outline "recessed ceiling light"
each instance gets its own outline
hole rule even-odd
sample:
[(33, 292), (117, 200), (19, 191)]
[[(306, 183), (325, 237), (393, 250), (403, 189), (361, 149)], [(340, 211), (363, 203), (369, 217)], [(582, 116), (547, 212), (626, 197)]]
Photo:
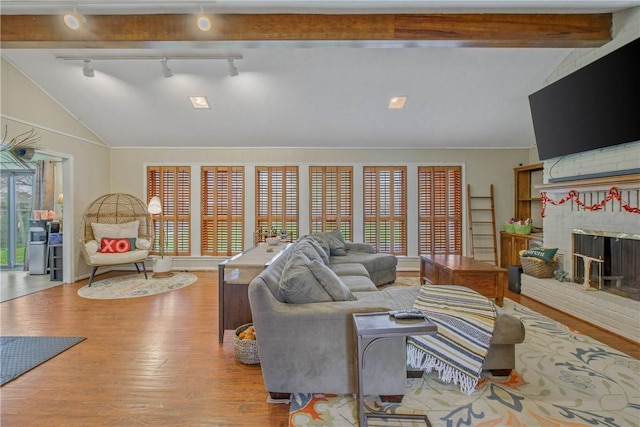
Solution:
[(206, 97), (204, 96), (190, 96), (189, 99), (194, 109), (210, 109), (210, 107)]
[(388, 106), (389, 109), (403, 109), (407, 98), (406, 96), (399, 96), (397, 97), (391, 97)]

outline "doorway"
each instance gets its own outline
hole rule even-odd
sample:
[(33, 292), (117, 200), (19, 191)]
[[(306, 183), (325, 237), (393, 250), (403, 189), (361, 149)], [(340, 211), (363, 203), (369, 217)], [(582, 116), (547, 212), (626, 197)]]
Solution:
[(33, 205), (33, 188), (35, 171), (31, 168), (7, 170), (3, 167), (0, 175), (0, 270), (24, 270), (27, 259), (28, 231)]

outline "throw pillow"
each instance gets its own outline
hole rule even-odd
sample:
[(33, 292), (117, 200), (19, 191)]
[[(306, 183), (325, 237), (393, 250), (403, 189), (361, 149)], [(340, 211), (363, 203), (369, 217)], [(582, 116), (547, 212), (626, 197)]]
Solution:
[(555, 255), (558, 249), (559, 248), (544, 248), (540, 247), (538, 248), (532, 248), (527, 250), (523, 252), (521, 256), (526, 257), (530, 257), (537, 258), (543, 260), (547, 262), (552, 262)]
[(342, 234), (338, 228), (330, 232), (325, 232), (324, 235), (326, 240), (329, 245), (330, 250), (330, 254), (336, 256), (346, 256), (346, 243)]
[(151, 246), (151, 244), (150, 240), (141, 238), (138, 238), (136, 241), (136, 249), (145, 250), (149, 250)]
[(329, 245), (324, 236), (324, 234), (312, 234), (307, 237), (309, 237), (317, 242), (320, 247), (322, 248), (326, 255), (327, 259), (329, 258), (330, 254), (330, 249)]
[(310, 236), (304, 236), (301, 240), (312, 246), (315, 250), (321, 259), (324, 264), (329, 265), (329, 256), (327, 252), (326, 252), (319, 242)]
[(310, 261), (309, 266), (310, 270), (323, 288), (330, 295), (334, 301), (347, 301), (356, 300), (356, 298), (332, 269), (318, 261)]
[(85, 245), (85, 248), (88, 254), (92, 255), (96, 254), (99, 250), (99, 245), (97, 241), (93, 240), (90, 240), (92, 241), (88, 241)]
[(134, 238), (138, 237), (138, 233), (139, 221), (136, 220), (131, 222), (118, 224), (111, 224), (93, 223), (91, 224), (94, 238), (97, 242), (101, 242), (103, 238)]
[(310, 260), (301, 252), (292, 252), (283, 270), (279, 286), (280, 299), (288, 303), (294, 303), (301, 304), (319, 302), (328, 302), (333, 301), (332, 297), (328, 294), (316, 279), (309, 269)]
[[(322, 258), (314, 246), (312, 246), (309, 242), (310, 239), (304, 239), (299, 241), (292, 250), (296, 251), (300, 251), (306, 255), (309, 259), (311, 261), (315, 260), (322, 261)], [(325, 253), (321, 248), (320, 252)]]
[(135, 238), (121, 238), (117, 239), (109, 238), (102, 238), (101, 241), (100, 253), (124, 253), (135, 250)]

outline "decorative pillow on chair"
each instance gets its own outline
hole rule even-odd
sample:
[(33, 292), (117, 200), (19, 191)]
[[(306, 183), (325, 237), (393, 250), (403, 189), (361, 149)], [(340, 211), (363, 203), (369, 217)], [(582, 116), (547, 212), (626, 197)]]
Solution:
[(102, 238), (101, 241), (100, 253), (124, 253), (135, 250), (136, 240), (135, 238), (119, 238), (115, 239), (111, 238)]
[(136, 241), (136, 246), (135, 244), (136, 249), (143, 250), (148, 250), (151, 248), (151, 244), (150, 240), (142, 238), (138, 238)]
[(112, 239), (117, 238), (137, 238), (138, 236), (139, 221), (136, 220), (131, 222), (118, 224), (112, 224), (92, 223), (91, 225), (93, 232), (94, 238), (97, 242), (101, 242), (103, 238), (108, 238)]
[(97, 253), (98, 252), (100, 248), (98, 242), (94, 240), (89, 240), (85, 245), (85, 249), (89, 255), (93, 255)]
[(314, 260), (309, 263), (309, 268), (324, 290), (331, 296), (334, 301), (347, 301), (356, 300), (356, 298), (349, 289), (336, 274), (333, 270), (320, 262)]

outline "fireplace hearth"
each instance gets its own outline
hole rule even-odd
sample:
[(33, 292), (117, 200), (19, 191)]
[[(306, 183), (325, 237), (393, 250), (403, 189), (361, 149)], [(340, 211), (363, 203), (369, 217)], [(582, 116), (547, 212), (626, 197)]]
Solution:
[(576, 229), (572, 229), (573, 261), (573, 274), (574, 282), (581, 284), (588, 289), (599, 290), (635, 300), (640, 301), (640, 235), (636, 234)]

